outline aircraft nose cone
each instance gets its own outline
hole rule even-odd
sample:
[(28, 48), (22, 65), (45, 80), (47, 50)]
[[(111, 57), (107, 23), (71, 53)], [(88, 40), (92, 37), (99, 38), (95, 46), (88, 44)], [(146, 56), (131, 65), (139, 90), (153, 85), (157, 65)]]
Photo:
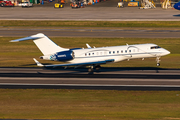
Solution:
[(174, 6), (175, 9), (180, 10), (180, 1), (178, 4), (177, 2)]
[(165, 54), (167, 55), (170, 54), (170, 51), (167, 50)]

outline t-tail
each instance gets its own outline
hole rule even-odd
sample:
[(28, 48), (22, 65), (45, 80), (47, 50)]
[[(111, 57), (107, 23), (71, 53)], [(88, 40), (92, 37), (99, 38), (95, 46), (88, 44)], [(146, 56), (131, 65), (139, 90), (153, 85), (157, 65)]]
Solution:
[(33, 41), (39, 49), (43, 54), (44, 56), (51, 55), (52, 55), (58, 52), (65, 51), (69, 50), (70, 49), (63, 48), (59, 46), (51, 40), (45, 35), (41, 33), (38, 33), (38, 34), (23, 38), (9, 41), (12, 42), (16, 42), (28, 40), (33, 40)]

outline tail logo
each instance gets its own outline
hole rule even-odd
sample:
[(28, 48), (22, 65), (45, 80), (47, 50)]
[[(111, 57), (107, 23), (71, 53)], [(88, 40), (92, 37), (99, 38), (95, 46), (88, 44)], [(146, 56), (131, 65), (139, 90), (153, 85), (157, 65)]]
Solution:
[(58, 59), (56, 59), (56, 53), (55, 55), (51, 55), (50, 58), (50, 60), (54, 61)]

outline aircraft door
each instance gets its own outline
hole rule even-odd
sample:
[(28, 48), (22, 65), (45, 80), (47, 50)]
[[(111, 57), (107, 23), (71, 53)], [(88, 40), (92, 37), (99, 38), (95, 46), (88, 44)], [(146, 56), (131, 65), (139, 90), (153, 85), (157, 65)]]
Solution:
[(129, 52), (130, 58), (134, 58), (138, 57), (138, 54), (140, 50), (138, 50), (140, 49), (134, 46), (129, 46), (127, 49), (128, 54)]

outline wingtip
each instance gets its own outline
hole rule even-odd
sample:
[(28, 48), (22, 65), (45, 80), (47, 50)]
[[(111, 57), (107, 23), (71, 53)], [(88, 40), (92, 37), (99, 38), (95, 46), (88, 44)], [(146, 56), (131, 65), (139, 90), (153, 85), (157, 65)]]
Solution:
[(88, 48), (92, 48), (87, 42), (86, 45)]

